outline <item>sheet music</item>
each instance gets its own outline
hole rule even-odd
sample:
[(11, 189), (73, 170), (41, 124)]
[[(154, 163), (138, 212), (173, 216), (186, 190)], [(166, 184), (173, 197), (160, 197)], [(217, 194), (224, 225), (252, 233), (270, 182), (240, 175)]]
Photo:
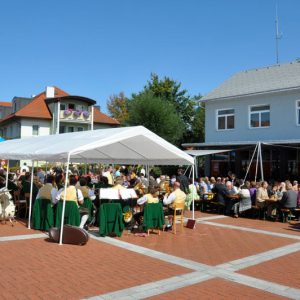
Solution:
[(119, 190), (121, 198), (123, 199), (138, 198), (138, 197), (134, 189), (122, 189), (120, 190)]
[(99, 198), (102, 199), (120, 199), (120, 197), (119, 190), (111, 188), (102, 188), (100, 189)]

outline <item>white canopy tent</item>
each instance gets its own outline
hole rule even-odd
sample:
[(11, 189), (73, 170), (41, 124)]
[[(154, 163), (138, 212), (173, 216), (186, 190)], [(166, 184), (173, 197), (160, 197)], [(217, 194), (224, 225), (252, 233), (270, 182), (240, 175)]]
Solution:
[[(171, 165), (194, 165), (194, 159), (189, 155), (142, 126), (130, 127), (103, 129), (96, 130), (45, 136), (41, 136), (7, 141), (1, 143), (0, 152), (0, 158), (10, 160), (14, 159), (16, 160), (25, 159), (34, 161), (40, 160), (56, 162), (67, 162), (66, 174), (68, 174), (70, 161), (75, 162), (91, 162), (119, 164)], [(62, 215), (60, 243), (62, 245), (62, 235), (63, 221), (65, 209), (65, 202), (64, 202)], [(29, 214), (31, 213), (32, 198), (30, 198), (30, 207)], [(30, 182), (32, 188), (33, 175)], [(67, 180), (65, 183), (65, 191), (66, 193)], [(29, 224), (30, 220), (31, 215), (29, 215)]]

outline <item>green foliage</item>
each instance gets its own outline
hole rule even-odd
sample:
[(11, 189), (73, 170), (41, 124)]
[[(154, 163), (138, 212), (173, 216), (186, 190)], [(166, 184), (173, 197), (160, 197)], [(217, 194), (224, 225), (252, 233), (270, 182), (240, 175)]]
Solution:
[(120, 125), (125, 125), (128, 120), (128, 100), (125, 96), (123, 92), (120, 92), (118, 95), (114, 95), (110, 96), (108, 101), (107, 102), (107, 108), (111, 117), (115, 118), (117, 120), (122, 124)]
[(172, 143), (176, 143), (182, 138), (184, 131), (184, 125), (178, 114), (177, 114), (173, 105), (167, 102), (161, 98), (154, 95), (151, 91), (147, 91), (133, 97), (129, 104), (129, 121), (128, 121), (130, 125), (142, 125)]

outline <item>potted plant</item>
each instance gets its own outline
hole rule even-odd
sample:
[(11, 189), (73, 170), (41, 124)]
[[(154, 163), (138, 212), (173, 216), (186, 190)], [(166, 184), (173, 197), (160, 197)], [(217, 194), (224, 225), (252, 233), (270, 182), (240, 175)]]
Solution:
[(88, 111), (83, 111), (83, 115), (86, 119), (87, 118), (90, 116), (90, 112)]
[(64, 111), (64, 116), (68, 116), (67, 117), (71, 115), (72, 113), (72, 111), (68, 109), (67, 109), (65, 110)]
[(79, 110), (75, 110), (73, 113), (74, 117), (79, 117), (80, 116), (82, 112)]

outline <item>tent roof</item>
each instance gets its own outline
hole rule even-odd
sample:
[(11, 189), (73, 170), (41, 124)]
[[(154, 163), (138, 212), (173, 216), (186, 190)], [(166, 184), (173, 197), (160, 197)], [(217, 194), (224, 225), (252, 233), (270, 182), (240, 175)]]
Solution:
[(71, 162), (90, 162), (128, 164), (177, 165), (193, 165), (193, 158), (173, 145), (163, 139), (149, 130), (142, 126), (136, 126), (130, 127), (103, 129), (96, 130), (34, 137), (5, 141), (1, 143), (0, 156), (3, 159), (13, 159), (42, 160), (56, 162), (66, 162), (69, 154)]
[(214, 154), (219, 153), (231, 151), (231, 149), (222, 149), (224, 150), (218, 149), (220, 150), (186, 150), (185, 152), (190, 155), (193, 156), (202, 156)]

